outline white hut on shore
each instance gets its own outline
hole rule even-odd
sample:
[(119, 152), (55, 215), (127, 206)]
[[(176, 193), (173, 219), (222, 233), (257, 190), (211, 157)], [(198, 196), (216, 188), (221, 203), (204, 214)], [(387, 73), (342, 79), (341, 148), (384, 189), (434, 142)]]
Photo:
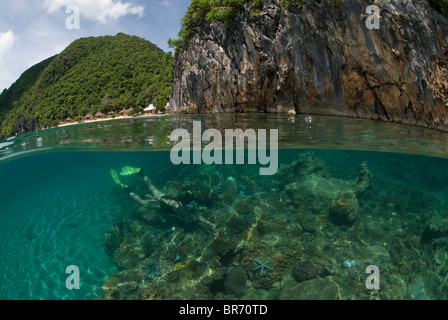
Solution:
[(149, 113), (154, 114), (156, 111), (156, 109), (154, 105), (152, 104), (151, 104), (146, 108), (144, 110), (145, 113)]

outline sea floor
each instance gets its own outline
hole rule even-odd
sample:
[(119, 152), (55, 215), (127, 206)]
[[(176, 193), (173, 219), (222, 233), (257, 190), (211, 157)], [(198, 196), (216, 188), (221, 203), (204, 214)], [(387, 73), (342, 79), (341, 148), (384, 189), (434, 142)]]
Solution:
[[(280, 168), (275, 176), (259, 176), (259, 165), (192, 165), (174, 166), (169, 160), (169, 152), (51, 152), (30, 155), (0, 163), (0, 285), (0, 298), (13, 300), (114, 299), (446, 299), (448, 295), (448, 214), (447, 210), (448, 162), (444, 159), (400, 154), (362, 151), (279, 149)], [(188, 208), (185, 215), (176, 216), (163, 211), (157, 202), (142, 206), (129, 196), (130, 191), (143, 198), (149, 191), (143, 176), (148, 176), (160, 191), (183, 202)], [(124, 189), (114, 183), (109, 170), (120, 170), (124, 165), (142, 169), (142, 173), (121, 178), (131, 189)], [(80, 289), (68, 290), (66, 268), (72, 264), (80, 268)], [(366, 288), (368, 265), (378, 266), (380, 289)], [(212, 224), (204, 224), (199, 217), (207, 220)]]
[[(281, 150), (282, 165), (277, 175), (261, 177), (254, 166), (193, 166), (175, 167), (150, 177), (165, 194), (195, 205), (190, 213), (196, 219), (174, 216), (166, 213), (157, 205), (138, 208), (120, 219), (103, 237), (104, 248), (120, 271), (107, 279), (103, 287), (106, 299), (355, 299), (446, 299), (448, 294), (448, 218), (446, 208), (446, 196), (448, 181), (447, 160), (425, 157), (384, 153), (328, 150)], [(142, 180), (136, 192), (142, 195), (149, 192)], [(370, 278), (369, 266), (375, 266), (378, 273), (376, 278)], [(198, 216), (205, 218), (216, 226), (200, 223)]]

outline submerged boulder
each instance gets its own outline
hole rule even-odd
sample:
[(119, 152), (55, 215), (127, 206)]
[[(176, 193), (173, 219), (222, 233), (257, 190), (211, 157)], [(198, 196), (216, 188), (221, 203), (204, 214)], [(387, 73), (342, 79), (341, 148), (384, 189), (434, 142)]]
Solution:
[(238, 267), (234, 267), (229, 270), (226, 276), (224, 285), (227, 292), (236, 296), (236, 297), (240, 297), (243, 296), (246, 292), (246, 285), (247, 277), (246, 273), (242, 268)]
[(367, 163), (368, 162), (364, 162), (360, 167), (358, 176), (357, 181), (356, 194), (358, 198), (362, 197), (365, 193), (370, 187), (371, 181), (371, 174), (368, 168)]
[(327, 164), (321, 159), (316, 156), (314, 152), (307, 152), (298, 154), (295, 160), (291, 164), (280, 167), (278, 174), (279, 180), (282, 184), (288, 181), (301, 181), (314, 177), (329, 178), (329, 173)]
[(302, 261), (295, 267), (294, 268), (292, 274), (294, 279), (298, 282), (304, 282), (304, 281), (313, 279), (318, 277), (319, 273), (319, 269), (312, 263), (308, 260), (304, 260), (306, 261)]
[(138, 246), (131, 243), (126, 243), (124, 242), (114, 253), (112, 257), (113, 262), (117, 265), (120, 270), (128, 269), (136, 266), (140, 260), (142, 260), (145, 256), (143, 250)]
[(355, 193), (348, 193), (340, 196), (336, 201), (331, 204), (329, 211), (329, 217), (331, 221), (338, 225), (342, 225), (349, 226), (353, 224), (358, 216), (360, 207)]
[(444, 218), (436, 217), (429, 220), (422, 233), (422, 242), (424, 243), (428, 243), (432, 242), (437, 239), (442, 238), (447, 238), (448, 241), (448, 218)]
[(294, 204), (297, 205), (303, 206), (315, 213), (322, 213), (328, 211), (331, 204), (343, 194), (353, 192), (357, 186), (353, 181), (330, 178), (313, 177), (303, 181), (288, 184), (285, 188), (285, 193)]

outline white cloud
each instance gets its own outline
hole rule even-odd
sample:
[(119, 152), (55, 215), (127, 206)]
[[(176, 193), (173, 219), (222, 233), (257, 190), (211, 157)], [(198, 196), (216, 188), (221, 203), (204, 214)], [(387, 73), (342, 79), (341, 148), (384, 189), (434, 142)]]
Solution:
[(93, 1), (89, 0), (44, 0), (44, 8), (46, 8), (48, 13), (54, 13), (71, 5), (77, 6), (80, 10), (80, 14), (86, 18), (104, 23), (116, 20), (122, 17), (130, 14), (142, 17), (144, 13), (145, 7), (140, 5), (136, 5), (129, 2), (123, 2), (120, 0), (97, 0)]
[(10, 50), (13, 46), (15, 41), (14, 31), (10, 30), (6, 32), (0, 32), (0, 63), (1, 63), (6, 52)]
[(162, 5), (168, 7), (170, 7), (170, 2), (168, 0), (164, 0), (159, 3)]

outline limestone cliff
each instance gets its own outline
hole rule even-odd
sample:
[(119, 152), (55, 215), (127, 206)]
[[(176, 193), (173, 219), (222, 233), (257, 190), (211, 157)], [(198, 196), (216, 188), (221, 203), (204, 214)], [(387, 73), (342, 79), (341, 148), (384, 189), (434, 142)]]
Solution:
[[(254, 14), (250, 2), (246, 3), (232, 24), (227, 27), (218, 21), (204, 22), (191, 40), (187, 49), (178, 55), (174, 75), (174, 84), (170, 102), (172, 109), (179, 112), (289, 112), (352, 116), (427, 126), (448, 130), (448, 19), (431, 7), (427, 0), (339, 0), (305, 0), (301, 8), (283, 10), (278, 0), (263, 0), (260, 12)], [(372, 4), (378, 6), (380, 13), (380, 29), (368, 29), (366, 25), (366, 8)]]

